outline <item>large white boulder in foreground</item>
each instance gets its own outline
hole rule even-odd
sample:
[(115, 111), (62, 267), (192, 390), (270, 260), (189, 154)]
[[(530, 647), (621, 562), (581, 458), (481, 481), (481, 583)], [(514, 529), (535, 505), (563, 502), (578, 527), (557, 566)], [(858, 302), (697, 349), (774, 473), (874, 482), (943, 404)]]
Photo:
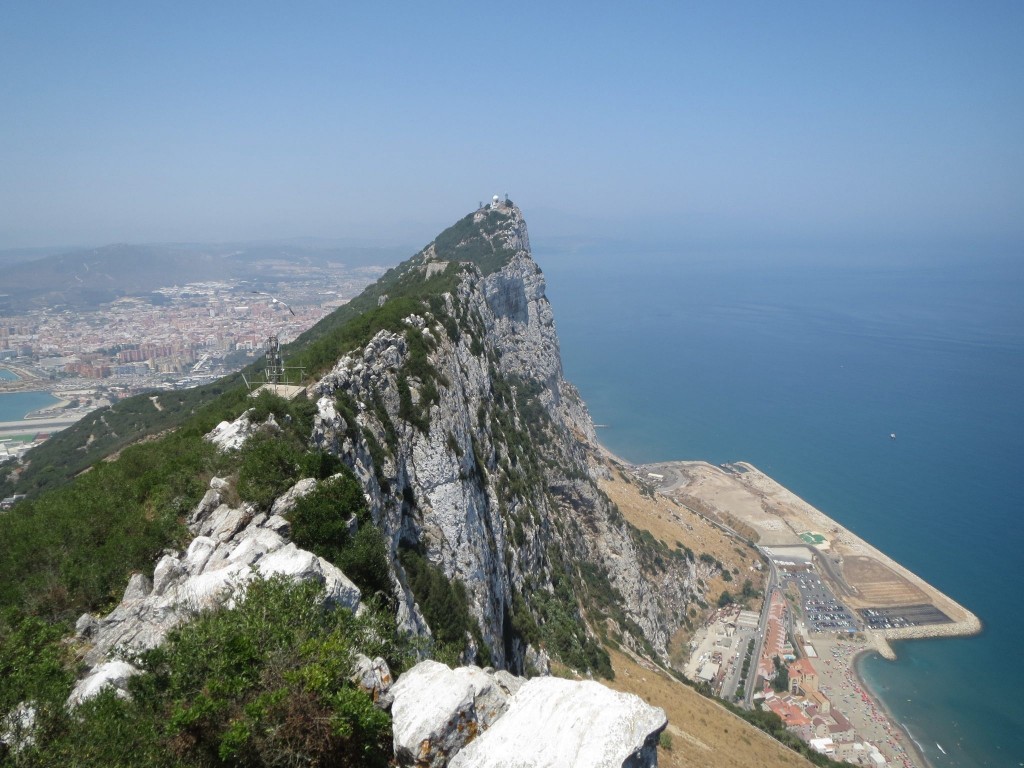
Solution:
[(509, 688), (504, 679), (475, 667), (450, 668), (436, 661), (425, 660), (404, 673), (391, 689), (394, 748), (399, 765), (414, 765), (418, 768), (442, 768), (465, 744), (503, 714), (509, 694)]
[(650, 706), (634, 695), (616, 692), (598, 683), (542, 677), (526, 681), (502, 671), (492, 672), (469, 666), (453, 669), (431, 660), (421, 662), (403, 674), (391, 689), (394, 748), (398, 765), (427, 768), (647, 768), (657, 766), (657, 739), (668, 722), (663, 710)]
[(449, 763), (450, 768), (651, 768), (657, 765), (657, 738), (668, 723), (663, 710), (651, 706), (635, 695), (620, 693), (592, 681), (572, 681), (555, 678), (533, 678), (522, 686), (508, 702), (506, 711), (494, 724), (461, 750)]

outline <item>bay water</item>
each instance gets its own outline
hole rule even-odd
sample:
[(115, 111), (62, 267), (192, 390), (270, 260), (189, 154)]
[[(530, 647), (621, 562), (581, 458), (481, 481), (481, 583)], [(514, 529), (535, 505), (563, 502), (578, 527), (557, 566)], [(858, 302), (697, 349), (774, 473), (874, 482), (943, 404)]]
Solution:
[[(47, 392), (37, 391), (25, 391), (23, 392), (12, 392), (0, 393), (0, 422), (16, 421), (22, 419), (27, 414), (33, 411), (60, 402)], [(26, 431), (31, 431), (31, 420), (26, 425)]]
[(1019, 650), (1024, 634), (1024, 484), (1024, 269), (1018, 259), (1003, 257), (878, 259), (872, 254), (830, 260), (827, 254), (790, 259), (731, 253), (721, 257), (686, 246), (536, 241), (533, 254), (545, 273), (560, 338), (566, 377), (579, 387), (606, 446), (634, 463), (681, 459), (750, 462), (974, 612), (985, 626), (979, 637), (897, 642), (897, 662), (865, 656), (859, 672), (936, 766), (1024, 766), (1024, 667)]

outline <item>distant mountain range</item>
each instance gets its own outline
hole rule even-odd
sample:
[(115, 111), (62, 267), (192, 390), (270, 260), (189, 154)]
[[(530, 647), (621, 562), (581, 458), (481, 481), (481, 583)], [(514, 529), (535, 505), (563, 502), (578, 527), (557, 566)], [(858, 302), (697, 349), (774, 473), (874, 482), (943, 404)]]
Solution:
[(48, 249), (24, 249), (0, 252), (0, 266), (4, 271), (0, 299), (0, 314), (13, 314), (46, 307), (53, 308), (86, 309), (124, 297), (146, 295), (161, 287), (208, 280), (227, 279), (231, 280), (281, 278), (294, 274), (297, 267), (321, 268), (333, 263), (349, 266), (389, 265), (398, 261), (412, 249), (406, 246), (377, 247), (354, 245), (332, 245), (319, 241), (303, 241), (295, 243), (267, 244), (182, 244), (148, 245), (114, 244), (92, 249), (53, 253)]

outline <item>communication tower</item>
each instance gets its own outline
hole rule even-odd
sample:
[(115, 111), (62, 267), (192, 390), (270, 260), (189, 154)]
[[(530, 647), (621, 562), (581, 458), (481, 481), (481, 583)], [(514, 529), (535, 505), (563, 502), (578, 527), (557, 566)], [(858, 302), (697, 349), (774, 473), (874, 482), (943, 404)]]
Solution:
[(267, 340), (265, 355), (266, 362), (265, 371), (266, 382), (270, 384), (281, 384), (284, 376), (284, 368), (280, 350), (279, 340), (277, 335), (271, 335)]

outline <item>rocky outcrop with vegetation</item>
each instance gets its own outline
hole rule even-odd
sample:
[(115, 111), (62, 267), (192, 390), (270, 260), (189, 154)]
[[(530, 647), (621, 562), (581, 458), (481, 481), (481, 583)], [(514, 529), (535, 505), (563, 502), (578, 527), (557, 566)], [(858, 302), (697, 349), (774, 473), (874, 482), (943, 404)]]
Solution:
[[(592, 422), (577, 392), (564, 380), (553, 315), (519, 209), (506, 202), (472, 212), (286, 350), (289, 364), (307, 370), (306, 393), (290, 403), (228, 382), (195, 398), (172, 434), (122, 449), (114, 461), (97, 463), (71, 483), (22, 503), (0, 521), (12, 546), (0, 556), (0, 712), (14, 713), (0, 741), (25, 766), (81, 762), (109, 765), (446, 764), (457, 753), (462, 765), (543, 764), (536, 739), (515, 736), (550, 731), (548, 752), (569, 765), (652, 765), (665, 714), (595, 684), (533, 679), (555, 670), (585, 677), (612, 677), (608, 646), (667, 664), (669, 643), (693, 600), (700, 602), (707, 572), (684, 545), (673, 548), (631, 526), (596, 483), (601, 472)], [(425, 708), (407, 698), (418, 685), (420, 699), (450, 694), (455, 707), (416, 725)], [(559, 733), (576, 741), (572, 756), (558, 744)]]
[[(467, 217), (411, 261), (405, 279), (449, 277), (449, 283), (401, 315), (395, 328), (382, 328), (339, 360), (314, 386), (318, 408), (314, 437), (317, 444), (350, 465), (366, 486), (375, 521), (385, 531), (408, 606), (416, 604), (433, 630), (432, 617), (447, 621), (424, 588), (427, 573), (465, 593), (468, 626), (443, 628), (438, 639), (450, 659), (480, 660), (524, 674), (530, 659), (552, 656), (578, 671), (608, 674), (605, 639), (662, 657), (693, 583), (685, 562), (666, 557), (659, 567), (638, 550), (644, 546), (592, 480), (587, 456), (594, 429), (576, 390), (563, 379), (557, 335), (541, 272), (530, 256), (525, 223), (517, 207), (499, 206)], [(406, 628), (416, 630), (423, 624), (412, 610), (403, 618)], [(383, 313), (396, 298), (390, 295), (379, 308)]]

